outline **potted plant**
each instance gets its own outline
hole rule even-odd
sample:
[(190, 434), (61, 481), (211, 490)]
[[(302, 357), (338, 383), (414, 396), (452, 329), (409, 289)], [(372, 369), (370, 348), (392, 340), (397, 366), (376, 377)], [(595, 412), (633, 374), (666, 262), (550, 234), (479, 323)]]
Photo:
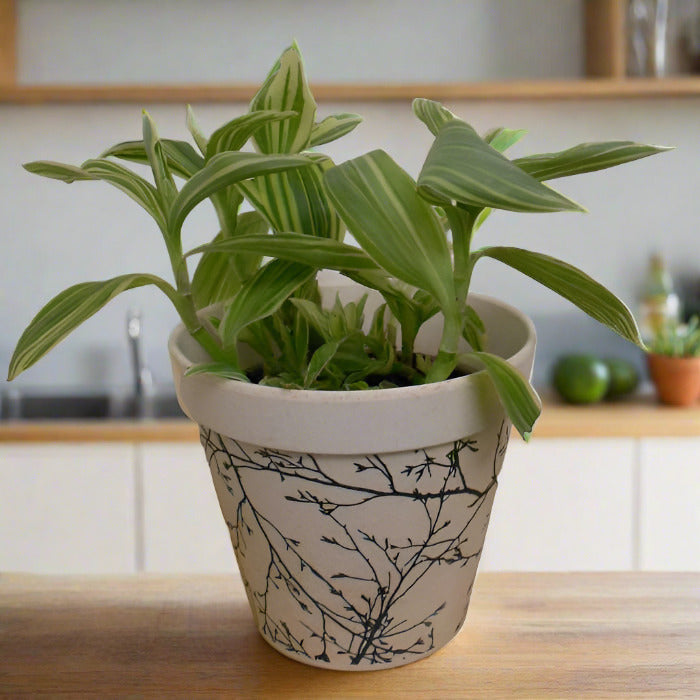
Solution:
[(687, 325), (675, 323), (667, 323), (660, 328), (652, 339), (647, 356), (648, 367), (659, 398), (663, 403), (678, 406), (688, 406), (696, 402), (700, 397), (700, 321), (696, 315)]
[[(28, 171), (65, 181), (105, 179), (150, 212), (163, 235), (175, 282), (144, 273), (79, 284), (58, 295), (39, 312), (20, 339), (10, 365), (10, 378), (19, 374), (119, 292), (151, 283), (167, 294), (183, 320), (168, 342), (181, 407), (201, 426), (201, 436), (257, 626), (265, 640), (282, 653), (309, 664), (334, 669), (388, 668), (419, 659), (439, 649), (457, 633), (464, 619), (511, 425), (527, 440), (540, 411), (539, 398), (529, 383), (535, 345), (533, 324), (511, 305), (469, 293), (473, 266), (482, 258), (494, 258), (547, 286), (630, 341), (641, 345), (636, 323), (624, 303), (582, 271), (546, 255), (513, 247), (474, 247), (473, 238), (494, 207), (521, 212), (581, 211), (581, 207), (543, 182), (605, 168), (660, 152), (662, 148), (626, 142), (581, 144), (565, 151), (509, 160), (502, 154), (525, 134), (500, 127), (482, 136), (439, 103), (418, 98), (412, 106), (435, 138), (416, 182), (385, 151), (372, 151), (338, 165), (316, 148), (351, 131), (361, 119), (341, 113), (316, 122), (316, 104), (308, 87), (298, 49), (292, 45), (279, 58), (245, 113), (205, 137), (188, 108), (187, 125), (196, 144), (160, 138), (148, 114), (143, 114), (143, 140), (119, 144), (79, 167), (42, 161), (26, 164)], [(180, 231), (189, 211), (208, 197), (217, 212), (220, 231), (203, 246), (183, 252)], [(152, 184), (119, 163), (118, 159), (150, 165)], [(319, 283), (319, 272), (335, 271), (344, 282)], [(358, 245), (342, 242), (346, 226)], [(256, 152), (240, 150), (251, 139)]]

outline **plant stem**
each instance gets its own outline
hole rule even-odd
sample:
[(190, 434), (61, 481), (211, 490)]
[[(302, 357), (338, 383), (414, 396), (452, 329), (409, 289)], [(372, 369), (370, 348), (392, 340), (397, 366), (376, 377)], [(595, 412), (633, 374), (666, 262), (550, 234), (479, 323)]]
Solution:
[(473, 266), (470, 260), (471, 241), (478, 212), (474, 210), (455, 206), (446, 206), (445, 209), (452, 233), (454, 257), (454, 279), (456, 298), (462, 310), (466, 302)]

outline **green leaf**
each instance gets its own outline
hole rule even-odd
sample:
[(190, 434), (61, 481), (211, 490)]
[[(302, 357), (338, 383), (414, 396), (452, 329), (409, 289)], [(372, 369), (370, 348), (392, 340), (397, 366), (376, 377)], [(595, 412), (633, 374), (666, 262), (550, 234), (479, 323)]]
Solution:
[(288, 155), (265, 155), (243, 152), (225, 152), (215, 156), (198, 172), (191, 177), (183, 186), (171, 206), (169, 223), (172, 230), (179, 231), (188, 213), (199, 203), (214, 193), (243, 180), (264, 174), (308, 165), (309, 161), (302, 156)]
[(94, 180), (98, 178), (85, 171), (81, 167), (50, 161), (34, 161), (23, 164), (23, 166), (28, 172), (52, 179), (56, 179), (68, 183), (80, 180)]
[(304, 388), (309, 389), (332, 359), (337, 352), (342, 340), (333, 340), (322, 345), (314, 352), (308, 364), (304, 378)]
[(253, 322), (266, 317), (275, 312), (296, 289), (315, 275), (315, 269), (305, 265), (279, 260), (273, 260), (258, 271), (238, 292), (226, 310), (219, 329), (224, 345), (229, 347), (234, 345), (241, 330)]
[(155, 124), (146, 110), (143, 110), (142, 120), (144, 145), (149, 164), (160, 196), (163, 201), (169, 204), (177, 193), (173, 178), (166, 161), (162, 146), (160, 142)]
[(253, 135), (255, 142), (262, 153), (298, 153), (308, 146), (313, 128), (316, 111), (316, 104), (307, 83), (302, 60), (298, 48), (295, 44), (285, 50), (272, 69), (264, 83), (253, 99), (250, 106), (251, 111), (270, 110), (279, 112), (294, 111), (298, 115), (293, 118), (267, 123)]
[(429, 201), (435, 204), (445, 205), (455, 202), (471, 207), (489, 207), (524, 212), (548, 212), (569, 210), (584, 211), (579, 205), (530, 176), (482, 140), (470, 125), (455, 119), (442, 126), (429, 152), (418, 179), (418, 191)]
[(470, 361), (475, 360), (484, 367), (493, 383), (501, 402), (504, 407), (509, 418), (525, 441), (529, 440), (535, 423), (541, 412), (542, 407), (540, 398), (526, 379), (511, 365), (503, 359), (490, 353), (482, 352), (474, 352), (460, 355), (460, 360)]
[(320, 122), (315, 124), (312, 130), (310, 138), (309, 147), (314, 147), (337, 140), (353, 130), (362, 122), (362, 117), (356, 114), (348, 113), (342, 113), (329, 116)]
[(330, 197), (353, 235), (370, 257), (391, 274), (411, 285), (427, 290), (438, 300), (443, 310), (453, 308), (455, 303), (450, 254), (442, 228), (432, 208), (417, 194), (414, 181), (384, 151), (376, 150), (328, 170), (325, 177)]
[(207, 160), (220, 152), (231, 151), (238, 151), (258, 129), (270, 123), (287, 119), (297, 116), (295, 111), (287, 111), (259, 110), (261, 111), (250, 112), (230, 121), (215, 131), (211, 136), (206, 148)]
[(155, 187), (132, 171), (125, 167), (110, 160), (101, 158), (87, 160), (82, 164), (81, 168), (97, 179), (105, 181), (121, 190), (144, 208), (157, 222), (161, 230), (165, 229), (166, 218), (160, 195)]
[(280, 233), (272, 235), (238, 235), (225, 239), (219, 238), (212, 243), (198, 247), (188, 252), (187, 256), (201, 252), (211, 253), (216, 252), (232, 254), (246, 252), (292, 261), (312, 266), (318, 269), (351, 270), (378, 270), (376, 263), (360, 249), (331, 239), (321, 238), (294, 233)]
[(208, 362), (191, 366), (185, 371), (185, 376), (189, 376), (201, 374), (211, 374), (228, 379), (249, 383), (250, 381), (246, 374), (234, 365), (224, 362)]
[(530, 277), (570, 301), (594, 319), (602, 323), (626, 339), (639, 346), (644, 348), (635, 319), (626, 305), (611, 292), (579, 269), (565, 262), (543, 254), (512, 247), (490, 247), (482, 249), (473, 254), (477, 257), (488, 257), (498, 260)]
[(438, 102), (423, 98), (418, 98), (413, 101), (412, 106), (414, 113), (429, 129), (434, 136), (437, 136), (440, 130), (443, 126), (456, 118), (454, 114)]
[(498, 127), (489, 131), (484, 137), (484, 141), (497, 151), (502, 153), (519, 141), (528, 133), (524, 130), (515, 130), (502, 127)]
[[(240, 287), (243, 281), (253, 275), (260, 263), (261, 256), (236, 256), (237, 262), (242, 257), (251, 257), (248, 276), (241, 277), (232, 258), (232, 252), (228, 251), (208, 250), (208, 246), (203, 246), (199, 252), (204, 252), (198, 264), (192, 277), (191, 290), (194, 303), (197, 308), (202, 308), (233, 297)], [(267, 223), (258, 212), (244, 212), (238, 216), (236, 234), (244, 237), (254, 234), (261, 234), (267, 231)], [(214, 239), (214, 243), (226, 240), (220, 232)]]
[[(184, 141), (161, 139), (161, 144), (169, 169), (175, 174), (187, 179), (204, 166), (204, 158), (195, 151), (190, 144)], [(111, 156), (143, 164), (149, 164), (143, 140), (122, 142), (106, 150), (100, 157), (105, 158)]]
[(342, 228), (340, 218), (329, 200), (323, 177), (323, 172), (333, 165), (331, 159), (315, 160), (308, 167), (271, 174), (238, 184), (238, 188), (258, 211), (265, 216), (274, 230), (280, 232), (295, 232), (311, 236), (338, 240), (341, 236)]
[(587, 143), (581, 144), (560, 152), (535, 155), (517, 159), (513, 163), (538, 180), (547, 180), (601, 170), (663, 152), (671, 149), (667, 147), (640, 144), (628, 141), (613, 141), (611, 142)]
[(187, 105), (186, 112), (186, 125), (203, 156), (206, 154), (208, 141), (197, 121), (193, 110), (190, 105)]
[(332, 340), (332, 334), (330, 329), (328, 316), (319, 305), (307, 299), (297, 298), (291, 298), (290, 301), (304, 318), (307, 322), (309, 326), (313, 329), (326, 341)]
[(77, 327), (107, 304), (112, 299), (123, 291), (150, 284), (154, 284), (167, 294), (172, 301), (177, 302), (177, 293), (166, 281), (156, 276), (145, 274), (129, 274), (102, 281), (87, 282), (75, 285), (61, 292), (45, 305), (28, 325), (18, 342), (9, 366), (8, 381), (12, 379), (31, 366)]

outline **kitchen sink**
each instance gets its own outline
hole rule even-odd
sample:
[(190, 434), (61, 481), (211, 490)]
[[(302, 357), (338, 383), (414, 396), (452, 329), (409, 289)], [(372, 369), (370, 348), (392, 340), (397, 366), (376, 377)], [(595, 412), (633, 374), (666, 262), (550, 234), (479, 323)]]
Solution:
[(112, 393), (78, 393), (62, 394), (22, 390), (5, 392), (0, 403), (0, 419), (5, 420), (77, 420), (156, 419), (183, 418), (184, 414), (180, 408), (174, 393), (158, 393), (141, 397)]

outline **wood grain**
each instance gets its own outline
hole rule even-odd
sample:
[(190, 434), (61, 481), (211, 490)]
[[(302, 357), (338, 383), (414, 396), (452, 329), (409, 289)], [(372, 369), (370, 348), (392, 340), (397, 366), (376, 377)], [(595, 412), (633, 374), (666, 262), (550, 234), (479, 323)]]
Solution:
[[(316, 99), (326, 102), (356, 102), (409, 101), (418, 96), (438, 100), (527, 100), (647, 98), (670, 97), (700, 97), (700, 76), (681, 76), (660, 79), (654, 78), (608, 78), (504, 81), (500, 82), (386, 84), (356, 83), (311, 85)], [(55, 103), (136, 103), (142, 105), (158, 103), (217, 103), (248, 102), (255, 92), (258, 86), (240, 84), (222, 85), (183, 84), (179, 85), (141, 85), (137, 84), (117, 85), (28, 85), (4, 86), (0, 84), (0, 103), (32, 105)]]
[(101, 697), (190, 697), (196, 693), (209, 697), (264, 698), (355, 698), (622, 697), (700, 697), (700, 574), (624, 573), (519, 574), (487, 573), (478, 577), (465, 627), (448, 646), (425, 660), (398, 669), (376, 672), (332, 672), (311, 668), (281, 656), (265, 644), (255, 631), (240, 580), (234, 577), (152, 577), (95, 578), (47, 577), (8, 574), (0, 576), (0, 694), (14, 697), (44, 694)]

